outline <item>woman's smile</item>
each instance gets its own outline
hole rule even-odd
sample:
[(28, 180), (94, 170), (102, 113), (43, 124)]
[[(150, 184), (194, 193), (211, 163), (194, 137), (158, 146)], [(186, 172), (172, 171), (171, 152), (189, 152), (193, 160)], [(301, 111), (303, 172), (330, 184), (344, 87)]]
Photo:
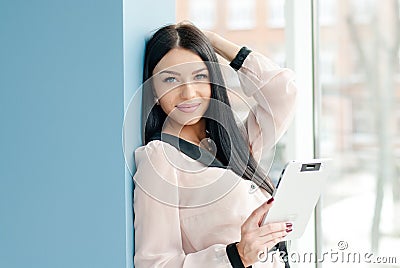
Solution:
[(192, 103), (180, 104), (175, 107), (180, 111), (184, 112), (185, 113), (192, 113), (197, 110), (197, 108), (202, 104), (199, 102), (195, 102), (197, 103)]

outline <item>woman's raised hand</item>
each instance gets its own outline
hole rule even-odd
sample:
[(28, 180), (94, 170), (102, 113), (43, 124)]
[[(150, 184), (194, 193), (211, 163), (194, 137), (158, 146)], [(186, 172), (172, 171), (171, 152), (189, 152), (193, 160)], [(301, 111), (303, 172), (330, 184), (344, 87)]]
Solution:
[(217, 33), (205, 30), (202, 30), (202, 31), (210, 41), (211, 44), (216, 52), (228, 61), (232, 61), (239, 51), (241, 47), (241, 46), (238, 45), (224, 38), (218, 34)]
[(249, 266), (257, 262), (261, 251), (263, 251), (266, 255), (268, 250), (272, 248), (284, 238), (288, 233), (292, 231), (292, 224), (284, 222), (269, 223), (262, 226), (260, 226), (265, 214), (267, 213), (272, 206), (273, 197), (252, 212), (250, 216), (246, 220), (241, 227), (241, 241), (236, 245), (240, 256), (245, 267)]

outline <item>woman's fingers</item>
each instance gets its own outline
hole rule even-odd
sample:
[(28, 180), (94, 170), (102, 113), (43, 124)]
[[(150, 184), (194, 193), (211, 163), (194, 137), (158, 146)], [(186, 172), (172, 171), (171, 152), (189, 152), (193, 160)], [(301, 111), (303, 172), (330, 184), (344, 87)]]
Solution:
[(256, 262), (259, 252), (266, 248), (270, 249), (278, 243), (283, 240), (286, 235), (292, 230), (292, 223), (280, 222), (268, 223), (262, 226), (260, 224), (264, 216), (272, 206), (274, 199), (272, 198), (253, 211), (243, 224), (241, 228), (241, 239), (237, 246), (240, 255), (243, 262), (250, 265)]
[(272, 248), (278, 243), (282, 241), (287, 234), (287, 231), (275, 231), (277, 232), (270, 233), (264, 236), (259, 236), (254, 232), (242, 236), (241, 240), (238, 244), (238, 250), (240, 255), (243, 262), (248, 264), (246, 267), (258, 261), (257, 257), (261, 251), (267, 251)]
[(284, 239), (292, 230), (292, 223), (286, 222), (281, 222), (277, 223), (271, 223), (264, 226), (260, 227), (258, 237), (258, 242), (268, 248), (271, 248)]
[(259, 227), (258, 232), (259, 232), (258, 236), (263, 236), (277, 232), (287, 232), (285, 231), (292, 228), (290, 228), (286, 225), (291, 223), (281, 222), (276, 222), (274, 223), (269, 223), (263, 226)]
[(256, 227), (258, 228), (259, 226), (259, 224), (262, 220), (264, 216), (272, 206), (272, 204), (274, 200), (275, 199), (271, 198), (266, 202), (264, 203), (252, 212), (251, 214), (246, 220), (242, 226), (242, 227), (252, 229)]

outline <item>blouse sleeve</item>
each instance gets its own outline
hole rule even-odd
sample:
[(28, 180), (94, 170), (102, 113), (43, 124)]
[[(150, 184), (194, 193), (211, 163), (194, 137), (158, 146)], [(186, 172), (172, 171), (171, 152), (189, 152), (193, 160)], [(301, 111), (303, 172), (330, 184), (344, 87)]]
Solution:
[(253, 97), (257, 103), (250, 112), (245, 122), (251, 148), (256, 159), (260, 156), (262, 149), (271, 149), (286, 131), (294, 115), (296, 95), (297, 90), (294, 81), (294, 72), (289, 69), (280, 67), (268, 58), (257, 52), (251, 52), (245, 60), (238, 72), (239, 80), (244, 93), (249, 97)]
[(147, 146), (139, 148), (135, 153), (135, 158), (137, 170), (134, 176), (135, 183), (134, 198), (134, 207), (135, 217), (134, 221), (135, 233), (135, 252), (134, 261), (135, 267), (191, 267), (231, 267), (225, 251), (226, 245), (221, 244), (217, 244), (196, 252), (187, 254), (183, 251), (179, 209), (177, 202), (179, 203), (177, 182), (178, 178), (177, 171), (163, 156), (163, 152), (156, 146), (159, 142), (150, 142)]

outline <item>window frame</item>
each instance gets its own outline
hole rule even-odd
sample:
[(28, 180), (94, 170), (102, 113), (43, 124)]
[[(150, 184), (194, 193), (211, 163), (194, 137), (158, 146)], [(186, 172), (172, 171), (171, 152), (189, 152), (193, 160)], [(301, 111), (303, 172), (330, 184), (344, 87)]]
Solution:
[[(287, 66), (296, 72), (296, 84), (298, 88), (298, 96), (296, 114), (292, 127), (288, 131), (288, 155), (297, 159), (310, 159), (319, 157), (319, 127), (320, 103), (320, 87), (318, 66), (319, 46), (318, 0), (307, 0), (303, 1), (289, 0), (285, 0), (285, 17), (286, 25), (285, 29), (286, 41), (286, 52)], [(310, 220), (305, 233), (301, 239), (293, 241), (291, 246), (290, 251), (313, 253), (315, 257), (320, 255), (322, 247), (321, 214), (321, 203), (319, 201)], [(291, 267), (297, 268), (310, 267), (310, 263), (291, 263)], [(322, 267), (321, 263), (315, 262), (313, 266), (317, 268)], [(307, 21), (303, 18), (309, 18)]]

